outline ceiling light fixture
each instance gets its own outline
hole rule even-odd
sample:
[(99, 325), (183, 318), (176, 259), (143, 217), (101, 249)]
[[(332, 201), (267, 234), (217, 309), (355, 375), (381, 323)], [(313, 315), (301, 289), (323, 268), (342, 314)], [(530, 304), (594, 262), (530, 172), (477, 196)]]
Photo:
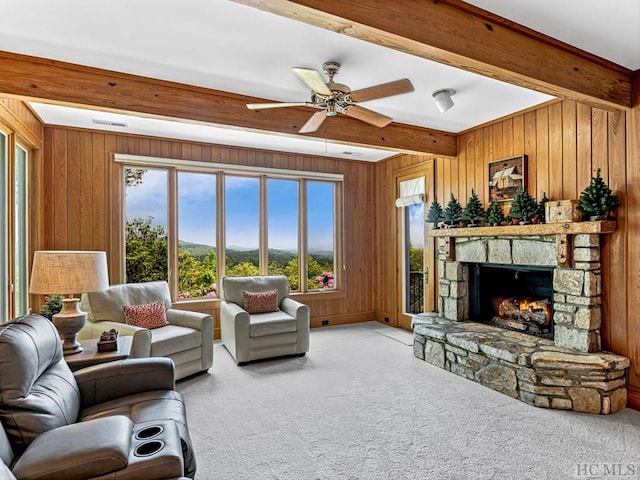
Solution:
[(450, 97), (455, 94), (457, 90), (451, 89), (441, 89), (436, 91), (431, 95), (434, 97), (436, 105), (440, 112), (443, 113), (447, 111), (454, 106), (454, 102)]

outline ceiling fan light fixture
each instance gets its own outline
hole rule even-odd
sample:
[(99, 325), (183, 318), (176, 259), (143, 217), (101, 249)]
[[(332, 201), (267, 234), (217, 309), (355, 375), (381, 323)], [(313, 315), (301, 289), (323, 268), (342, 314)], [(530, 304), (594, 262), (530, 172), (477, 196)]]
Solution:
[(443, 113), (447, 111), (455, 105), (451, 97), (457, 91), (453, 89), (441, 89), (436, 91), (432, 95), (435, 100), (436, 105), (439, 111)]

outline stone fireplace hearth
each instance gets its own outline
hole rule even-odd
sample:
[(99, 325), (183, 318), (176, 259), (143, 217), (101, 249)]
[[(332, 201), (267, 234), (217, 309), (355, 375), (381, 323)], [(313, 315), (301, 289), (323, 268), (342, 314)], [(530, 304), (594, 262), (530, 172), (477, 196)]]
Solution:
[[(607, 414), (622, 409), (626, 404), (626, 371), (630, 365), (627, 358), (601, 351), (600, 329), (602, 321), (601, 296), (600, 234), (615, 231), (615, 222), (582, 222), (578, 223), (444, 230), (433, 231), (434, 236), (439, 237), (439, 315), (419, 315), (414, 318), (414, 354), (423, 360), (535, 406)], [(481, 323), (491, 319), (470, 318), (470, 312), (479, 312), (468, 304), (474, 288), (469, 282), (470, 269), (487, 264), (514, 267), (549, 267), (552, 271), (553, 339), (542, 338)]]

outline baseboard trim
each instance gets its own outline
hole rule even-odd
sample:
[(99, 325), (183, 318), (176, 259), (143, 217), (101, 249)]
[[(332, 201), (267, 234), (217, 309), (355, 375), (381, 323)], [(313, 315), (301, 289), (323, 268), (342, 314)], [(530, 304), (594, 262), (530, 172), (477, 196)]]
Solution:
[(627, 407), (637, 410), (640, 410), (640, 388), (628, 385), (627, 386)]
[[(311, 328), (326, 326), (339, 325), (364, 322), (369, 321), (376, 321), (376, 315), (374, 311), (368, 311), (366, 312), (360, 312), (344, 314), (330, 315), (326, 315), (315, 317), (311, 316), (310, 322)], [(323, 322), (329, 322), (324, 324)]]

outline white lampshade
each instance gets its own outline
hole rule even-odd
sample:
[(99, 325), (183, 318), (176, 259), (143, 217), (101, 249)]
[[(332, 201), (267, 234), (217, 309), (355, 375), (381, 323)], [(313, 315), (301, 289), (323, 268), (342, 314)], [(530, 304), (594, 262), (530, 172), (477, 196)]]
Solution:
[(454, 102), (450, 97), (455, 94), (457, 90), (451, 89), (442, 89), (433, 93), (432, 96), (434, 97), (436, 105), (440, 112), (443, 113), (445, 112), (454, 106)]
[(76, 293), (99, 291), (107, 289), (109, 285), (108, 272), (106, 257), (106, 252), (98, 251), (35, 251), (29, 290), (31, 294), (58, 294), (69, 295)]

